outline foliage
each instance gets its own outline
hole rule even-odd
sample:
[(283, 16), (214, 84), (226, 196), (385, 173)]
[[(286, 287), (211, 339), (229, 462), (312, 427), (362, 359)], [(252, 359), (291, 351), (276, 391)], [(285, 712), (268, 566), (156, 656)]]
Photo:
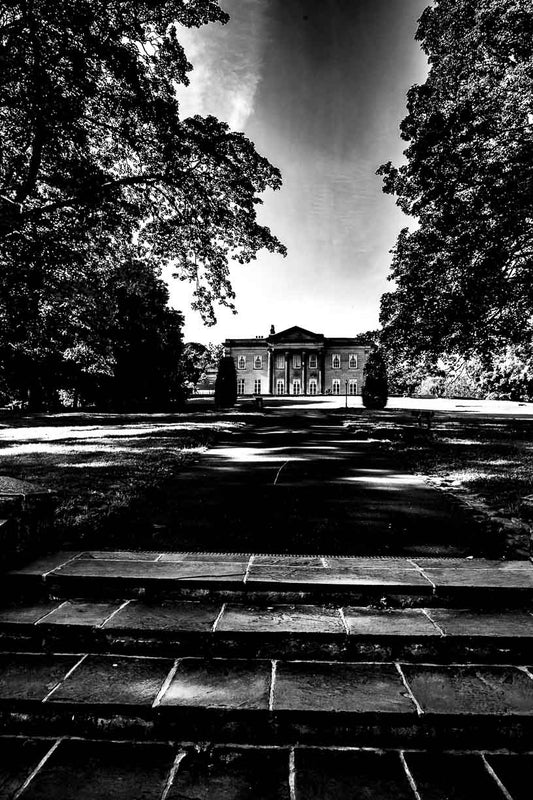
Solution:
[[(261, 248), (282, 253), (284, 248), (267, 228), (257, 223), (258, 194), (281, 185), (280, 173), (260, 156), (247, 138), (213, 117), (180, 119), (174, 85), (188, 82), (189, 63), (179, 42), (179, 25), (196, 26), (229, 19), (216, 0), (59, 0), (0, 0), (0, 347), (6, 379), (32, 385), (32, 395), (53, 394), (56, 386), (43, 384), (43, 376), (60, 374), (66, 362), (76, 365), (86, 375), (108, 376), (116, 356), (105, 344), (110, 306), (123, 274), (134, 263), (157, 282), (161, 267), (170, 266), (177, 277), (194, 283), (194, 304), (208, 323), (214, 322), (214, 302), (233, 307), (234, 295), (229, 278), (230, 261), (249, 262)], [(121, 294), (124, 303), (133, 305), (133, 295)], [(167, 324), (174, 328), (179, 319), (167, 316)], [(171, 338), (168, 326), (162, 339)]]
[(533, 6), (523, 0), (436, 0), (420, 18), (417, 36), (430, 63), (426, 83), (411, 88), (408, 94), (408, 114), (401, 124), (402, 138), (408, 142), (405, 164), (396, 168), (389, 162), (377, 171), (384, 176), (384, 191), (396, 195), (399, 207), (419, 222), (415, 230), (404, 229), (399, 235), (393, 254), (391, 277), (397, 288), (382, 298), (383, 343), (392, 350), (404, 349), (409, 353), (491, 353), (507, 345), (518, 346), (531, 341), (533, 314), (533, 286), (530, 276), (533, 252), (533, 60)]
[(237, 378), (234, 360), (231, 356), (223, 356), (220, 360), (215, 385), (215, 406), (218, 408), (225, 408), (234, 406), (237, 398)]
[(362, 399), (363, 404), (366, 408), (373, 409), (382, 409), (387, 405), (388, 396), (387, 375), (385, 361), (379, 349), (374, 348), (369, 355), (364, 367), (363, 376)]
[(187, 387), (194, 390), (200, 381), (205, 379), (208, 370), (217, 368), (219, 361), (223, 354), (223, 345), (219, 344), (209, 343), (206, 345), (196, 342), (188, 342), (183, 346), (182, 361), (182, 373), (186, 383)]

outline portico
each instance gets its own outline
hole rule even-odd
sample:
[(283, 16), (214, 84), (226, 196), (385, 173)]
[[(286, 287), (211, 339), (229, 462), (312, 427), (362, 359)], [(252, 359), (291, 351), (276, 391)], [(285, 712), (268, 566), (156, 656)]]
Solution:
[(226, 352), (235, 358), (238, 394), (303, 395), (344, 394), (360, 394), (362, 383), (362, 372), (370, 344), (359, 338), (327, 338), (322, 334), (309, 331), (298, 326), (276, 333), (272, 328), (269, 336), (252, 339), (234, 339), (225, 341)]

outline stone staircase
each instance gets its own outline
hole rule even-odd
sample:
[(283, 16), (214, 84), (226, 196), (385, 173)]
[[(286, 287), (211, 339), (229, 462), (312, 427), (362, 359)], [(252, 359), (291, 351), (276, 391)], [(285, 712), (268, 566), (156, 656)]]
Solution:
[(128, 798), (189, 800), (406, 798), (410, 800), (530, 798), (533, 754), (533, 565), (527, 561), (503, 562), (478, 559), (294, 557), (267, 555), (90, 551), (50, 555), (3, 576), (0, 616), (0, 798)]

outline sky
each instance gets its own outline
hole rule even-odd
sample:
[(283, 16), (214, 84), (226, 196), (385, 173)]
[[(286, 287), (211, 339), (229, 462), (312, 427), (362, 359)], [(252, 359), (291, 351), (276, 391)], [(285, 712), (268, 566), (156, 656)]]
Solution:
[(169, 279), (171, 304), (185, 314), (184, 341), (219, 342), (227, 338), (243, 338), (267, 335), (273, 323), (277, 331), (296, 325), (330, 336), (349, 336), (378, 327), (380, 295), (392, 287), (387, 278), (391, 258), (390, 253), (400, 229), (411, 222), (398, 210), (393, 197), (384, 194), (376, 170), (384, 161), (400, 162), (406, 143), (399, 138), (399, 124), (406, 112), (406, 92), (412, 84), (425, 81), (427, 62), (414, 37), (418, 18), (430, 0), (220, 0), (231, 19), (227, 25), (212, 24), (199, 29), (183, 29), (179, 37), (194, 68), (189, 87), (179, 89), (182, 116), (213, 114), (249, 137), (260, 152), (282, 171), (283, 189), (263, 194), (259, 217), (289, 249), (287, 257), (260, 252), (255, 262), (232, 265), (231, 278), (237, 297), (237, 316), (219, 306), (216, 325), (208, 328), (189, 306), (191, 294), (186, 283)]

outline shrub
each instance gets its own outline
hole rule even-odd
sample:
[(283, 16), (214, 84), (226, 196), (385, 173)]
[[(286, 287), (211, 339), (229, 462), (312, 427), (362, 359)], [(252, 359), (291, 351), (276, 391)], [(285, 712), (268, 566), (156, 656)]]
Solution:
[(387, 403), (388, 395), (387, 376), (385, 363), (380, 351), (375, 348), (370, 354), (364, 368), (363, 377), (362, 400), (364, 407), (371, 409), (384, 409)]
[(215, 385), (215, 403), (216, 407), (225, 408), (231, 407), (235, 405), (237, 397), (237, 379), (234, 359), (230, 356), (223, 356), (220, 360)]

